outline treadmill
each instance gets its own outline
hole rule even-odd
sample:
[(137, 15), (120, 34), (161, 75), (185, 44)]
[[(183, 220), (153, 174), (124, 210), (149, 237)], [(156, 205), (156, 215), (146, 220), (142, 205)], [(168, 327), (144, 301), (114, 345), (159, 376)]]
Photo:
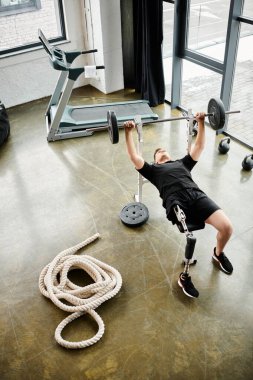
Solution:
[[(79, 106), (70, 106), (68, 104), (73, 88), (75, 82), (82, 73), (90, 67), (87, 66), (74, 68), (71, 66), (74, 60), (82, 54), (87, 54), (97, 52), (97, 49), (84, 51), (74, 51), (66, 52), (57, 47), (51, 45), (41, 30), (39, 28), (38, 33), (39, 39), (48, 55), (50, 63), (54, 70), (61, 71), (55, 88), (48, 105), (45, 116), (46, 120), (47, 138), (48, 142), (77, 137), (89, 136), (94, 133), (94, 128), (107, 127), (107, 112), (112, 111), (116, 114), (119, 127), (122, 126), (125, 121), (134, 119), (136, 115), (141, 116), (141, 119), (146, 122), (158, 119), (158, 115), (154, 113), (149, 106), (149, 102), (145, 100), (140, 100), (121, 102), (108, 103)], [(105, 69), (104, 66), (91, 67), (96, 70)]]

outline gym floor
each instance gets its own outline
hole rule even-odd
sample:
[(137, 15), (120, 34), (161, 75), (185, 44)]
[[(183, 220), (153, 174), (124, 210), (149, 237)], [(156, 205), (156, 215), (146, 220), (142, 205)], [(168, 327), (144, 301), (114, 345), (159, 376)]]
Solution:
[[(137, 175), (126, 154), (123, 129), (118, 144), (111, 145), (107, 132), (97, 132), (93, 136), (47, 143), (44, 116), (49, 98), (10, 109), (11, 136), (7, 144), (0, 148), (1, 233), (0, 237), (1, 295), (0, 327), (1, 351), (0, 380), (24, 379), (123, 380), (197, 380), (247, 380), (253, 378), (252, 354), (253, 342), (253, 270), (252, 173), (242, 171), (241, 162), (250, 151), (232, 140), (228, 155), (219, 155), (217, 149), (221, 136), (216, 136), (214, 131), (206, 127), (207, 142), (205, 151), (193, 172), (193, 177), (202, 189), (223, 208), (232, 221), (235, 231), (225, 252), (234, 265), (234, 273), (229, 277), (212, 264), (211, 257), (215, 241), (215, 230), (209, 226), (195, 233), (197, 240), (195, 251), (198, 261), (190, 270), (193, 282), (200, 293), (199, 299), (189, 299), (177, 285), (178, 274), (182, 271), (182, 260), (184, 256), (185, 236), (167, 221), (157, 190), (147, 182), (143, 189), (143, 203), (148, 207), (150, 215), (148, 222), (140, 228), (132, 229), (123, 225), (118, 217), (122, 207), (132, 201), (137, 188)], [(55, 327), (68, 315), (40, 293), (38, 285), (39, 276), (44, 266), (51, 262), (58, 253), (97, 233), (102, 237), (78, 253), (92, 256), (114, 267), (121, 273), (123, 284), (119, 293), (96, 309), (105, 324), (105, 334), (95, 345), (79, 350), (68, 350), (58, 345), (54, 338)], [(148, 161), (152, 161), (152, 153), (156, 147), (165, 146), (175, 159), (186, 153), (186, 122), (178, 121), (171, 123), (161, 123), (144, 127), (144, 139), (143, 156)], [(72, 104), (86, 104), (129, 100), (137, 97), (130, 91), (122, 91), (106, 96), (89, 86), (74, 91)], [(92, 337), (96, 331), (96, 324), (85, 316), (68, 326), (62, 336), (73, 341), (83, 340)], [(178, 111), (172, 111), (168, 105), (161, 105), (153, 110), (162, 117), (178, 116)], [(74, 271), (78, 282), (82, 283), (81, 271)]]

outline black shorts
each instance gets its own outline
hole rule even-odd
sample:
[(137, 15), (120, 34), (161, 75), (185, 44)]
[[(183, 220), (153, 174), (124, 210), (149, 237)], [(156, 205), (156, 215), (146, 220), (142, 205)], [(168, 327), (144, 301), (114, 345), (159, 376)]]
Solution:
[(177, 204), (181, 207), (184, 212), (186, 216), (186, 222), (193, 224), (197, 224), (205, 222), (206, 219), (216, 211), (220, 209), (220, 207), (202, 191), (199, 189), (185, 189), (175, 193), (174, 193), (167, 199), (166, 204), (166, 211), (167, 217), (173, 224), (177, 223), (177, 219), (173, 207)]

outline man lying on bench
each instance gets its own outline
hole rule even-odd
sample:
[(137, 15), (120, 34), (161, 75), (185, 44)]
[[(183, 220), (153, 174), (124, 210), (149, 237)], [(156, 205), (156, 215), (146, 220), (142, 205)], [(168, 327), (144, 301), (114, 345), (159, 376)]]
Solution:
[[(195, 116), (198, 123), (198, 133), (195, 142), (186, 156), (180, 159), (173, 160), (167, 151), (163, 148), (157, 148), (154, 153), (154, 164), (147, 163), (137, 152), (132, 133), (135, 127), (135, 121), (128, 121), (124, 123), (127, 151), (129, 156), (137, 171), (157, 188), (163, 201), (163, 206), (166, 210), (167, 218), (174, 223), (178, 224), (178, 219), (175, 212), (175, 205), (179, 206), (183, 211), (187, 225), (202, 226), (201, 229), (206, 224), (212, 225), (217, 231), (217, 238), (212, 257), (215, 263), (218, 263), (220, 268), (227, 274), (231, 274), (233, 270), (232, 264), (223, 252), (226, 245), (232, 234), (232, 226), (229, 219), (221, 208), (203, 192), (193, 180), (191, 175), (191, 171), (196, 164), (205, 146), (205, 113), (197, 113)], [(183, 289), (184, 293), (190, 297), (198, 297), (199, 293), (193, 284), (187, 270), (180, 274), (178, 281), (179, 286)]]

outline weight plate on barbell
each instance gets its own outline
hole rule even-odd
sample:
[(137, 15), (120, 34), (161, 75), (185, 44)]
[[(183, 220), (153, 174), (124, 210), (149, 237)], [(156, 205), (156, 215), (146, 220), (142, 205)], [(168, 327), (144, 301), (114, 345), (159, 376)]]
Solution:
[(123, 207), (123, 208), (120, 213), (120, 218), (123, 224), (127, 225), (129, 227), (137, 227), (141, 226), (146, 223), (149, 217), (149, 212), (146, 206), (143, 204), (139, 202), (132, 202), (134, 203), (130, 203)]
[(114, 144), (118, 143), (119, 139), (119, 131), (117, 122), (117, 118), (114, 112), (112, 111), (108, 111), (107, 114), (108, 130), (110, 139), (112, 144)]
[(224, 106), (221, 100), (216, 98), (211, 98), (208, 104), (208, 108), (207, 112), (210, 113), (214, 114), (210, 116), (208, 116), (209, 122), (211, 126), (214, 130), (217, 130), (222, 129), (225, 123), (225, 111)]

